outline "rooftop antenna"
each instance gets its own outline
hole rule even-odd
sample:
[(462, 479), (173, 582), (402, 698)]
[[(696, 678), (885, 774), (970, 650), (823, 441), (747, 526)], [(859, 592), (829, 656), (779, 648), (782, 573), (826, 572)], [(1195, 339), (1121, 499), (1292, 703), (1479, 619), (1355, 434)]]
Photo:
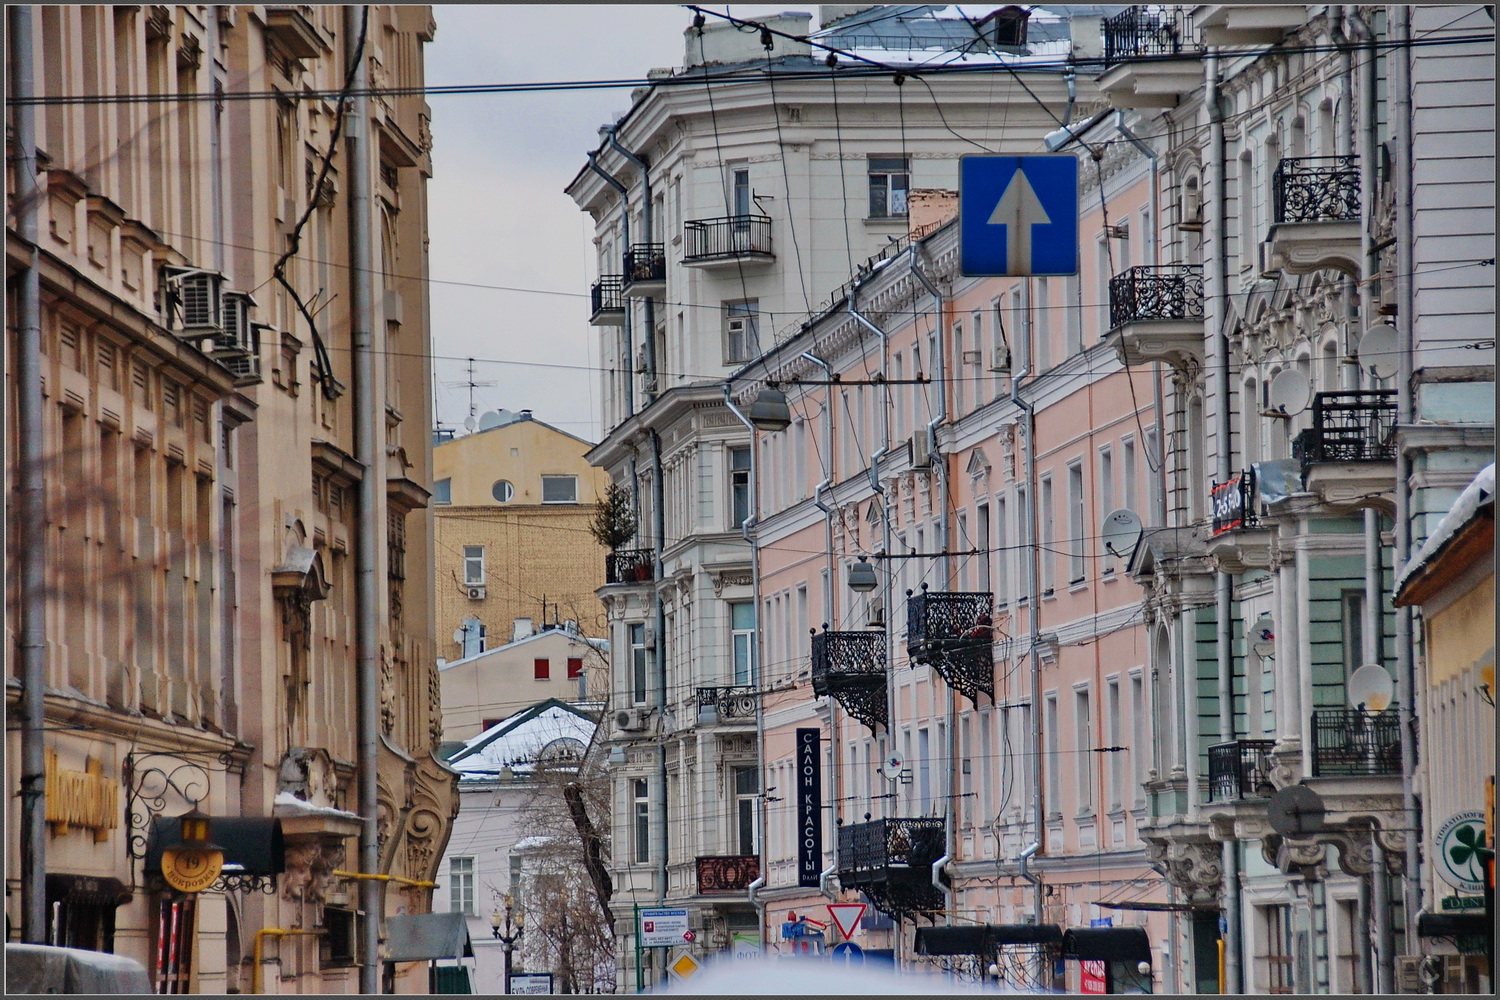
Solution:
[(498, 383), (494, 381), (479, 381), (474, 378), (474, 358), (467, 358), (466, 372), (468, 377), (466, 381), (448, 382), (443, 385), (452, 388), (466, 386), (468, 390), (469, 403), (468, 414), (463, 422), (466, 430), (473, 432), (478, 424), (474, 396), (474, 388), (485, 387), (495, 387)]

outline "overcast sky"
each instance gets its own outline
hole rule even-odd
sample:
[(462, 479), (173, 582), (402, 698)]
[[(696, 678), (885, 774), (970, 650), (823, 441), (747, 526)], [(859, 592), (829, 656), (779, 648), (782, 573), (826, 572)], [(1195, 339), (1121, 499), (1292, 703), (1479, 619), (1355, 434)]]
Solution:
[[(597, 129), (629, 108), (629, 88), (516, 94), (431, 96), (434, 176), (429, 185), (432, 321), (437, 417), (442, 425), (461, 430), (470, 407), (466, 358), (474, 357), (473, 380), (494, 384), (473, 389), (474, 411), (532, 409), (536, 418), (593, 441), (598, 437), (597, 335), (588, 323), (592, 225), (563, 190), (598, 143)], [(437, 5), (435, 41), (427, 48), (427, 83), (431, 86), (624, 78), (641, 79), (650, 68), (680, 66), (691, 12), (672, 5), (506, 5)], [(749, 17), (785, 9), (816, 10), (794, 5), (731, 5), (733, 15)]]

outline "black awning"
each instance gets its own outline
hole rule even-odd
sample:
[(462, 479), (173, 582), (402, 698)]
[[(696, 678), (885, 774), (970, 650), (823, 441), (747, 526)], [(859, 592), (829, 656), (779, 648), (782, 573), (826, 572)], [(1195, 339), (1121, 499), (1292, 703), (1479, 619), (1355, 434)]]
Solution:
[(392, 915), (386, 919), (387, 933), (386, 962), (423, 961), (474, 957), (465, 915), (460, 912), (436, 912), (438, 913)]
[(1064, 936), (1060, 926), (1053, 924), (1025, 924), (993, 925), (987, 926), (993, 943), (998, 946), (1012, 944), (1050, 944), (1060, 942)]
[(1419, 937), (1455, 937), (1468, 934), (1483, 935), (1488, 933), (1491, 926), (1489, 917), (1482, 911), (1478, 912), (1446, 913), (1421, 913), (1418, 917), (1417, 929)]
[(917, 928), (914, 946), (917, 954), (928, 955), (979, 955), (992, 954), (1002, 946), (1018, 944), (1045, 944), (1059, 942), (1062, 938), (1061, 928), (1052, 924), (1020, 924), (1004, 925), (989, 924), (977, 926)]
[(1068, 929), (1063, 936), (1063, 954), (1065, 958), (1085, 960), (1124, 961), (1129, 962), (1152, 961), (1148, 936), (1142, 927), (1092, 927)]
[(120, 880), (112, 877), (91, 876), (62, 873), (47, 873), (45, 884), (47, 901), (59, 901), (67, 903), (107, 907), (117, 907), (131, 900), (133, 891)]
[[(249, 875), (262, 876), (281, 874), (285, 869), (285, 852), (280, 819), (265, 817), (212, 817), (209, 822), (209, 842), (223, 850), (225, 869)], [(145, 869), (146, 873), (159, 873), (164, 848), (180, 846), (180, 817), (156, 817), (146, 857)]]

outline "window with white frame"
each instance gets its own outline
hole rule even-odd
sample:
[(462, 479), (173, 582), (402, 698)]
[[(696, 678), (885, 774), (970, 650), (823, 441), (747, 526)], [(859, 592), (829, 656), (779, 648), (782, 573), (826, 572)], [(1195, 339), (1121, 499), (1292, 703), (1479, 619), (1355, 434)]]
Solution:
[(726, 364), (749, 362), (759, 355), (759, 309), (758, 298), (724, 302), (724, 355)]
[(1122, 506), (1142, 516), (1145, 521), (1150, 522), (1151, 518), (1146, 512), (1142, 512), (1138, 507), (1138, 468), (1136, 442), (1133, 438), (1127, 437), (1121, 441), (1121, 454)]
[(869, 219), (898, 218), (907, 216), (907, 198), (909, 187), (909, 160), (905, 157), (872, 157), (868, 159), (869, 205)]
[(475, 858), (471, 856), (454, 856), (449, 858), (449, 879), (450, 911), (472, 916), (476, 916), (475, 903)]
[[(1122, 742), (1122, 728), (1120, 686), (1118, 678), (1109, 678), (1107, 682), (1105, 696), (1105, 724), (1104, 745), (1110, 747), (1120, 746)], [(1123, 751), (1114, 751), (1107, 754), (1109, 779), (1107, 783), (1108, 809), (1118, 811), (1124, 804), (1125, 775), (1124, 770), (1125, 761)]]
[(1138, 808), (1145, 806), (1146, 786), (1152, 764), (1150, 752), (1151, 744), (1149, 722), (1147, 714), (1144, 677), (1142, 671), (1135, 671), (1130, 674), (1132, 739), (1131, 751), (1134, 791), (1131, 802)]
[(578, 481), (577, 476), (569, 475), (542, 475), (542, 503), (547, 504), (574, 504), (578, 502)]
[(733, 447), (728, 450), (731, 508), (731, 528), (737, 528), (743, 525), (750, 515), (750, 477), (751, 453), (749, 447)]
[(649, 786), (646, 779), (634, 779), (633, 784), (633, 857), (635, 864), (648, 863), (651, 857), (650, 840), (650, 817)]
[(752, 602), (729, 602), (729, 614), (731, 629), (731, 651), (734, 674), (734, 683), (739, 686), (756, 684), (755, 628), (755, 608)]
[(483, 546), (473, 545), (467, 545), (463, 547), (464, 570), (464, 584), (471, 586), (479, 586), (485, 584), (485, 554)]
[[(1107, 445), (1099, 449), (1098, 464), (1098, 478), (1096, 483), (1098, 524), (1104, 526), (1106, 516), (1114, 510), (1114, 458), (1112, 448)], [(1107, 573), (1113, 573), (1115, 569), (1114, 560), (1106, 554), (1102, 570)], [(1080, 536), (1080, 544), (1084, 544)]]
[(631, 673), (631, 702), (636, 705), (646, 704), (648, 694), (648, 663), (644, 623), (629, 624), (629, 646)]
[(1086, 521), (1083, 467), (1081, 463), (1073, 463), (1068, 466), (1068, 535), (1066, 547), (1069, 570), (1068, 579), (1070, 586), (1082, 583), (1086, 576), (1085, 527)]
[(1085, 686), (1074, 690), (1075, 708), (1075, 757), (1078, 812), (1081, 815), (1093, 812), (1093, 743), (1090, 692)]
[(446, 478), (434, 481), (433, 485), (432, 498), (434, 504), (451, 504), (451, 478)]
[(1048, 692), (1045, 697), (1044, 708), (1044, 717), (1045, 759), (1046, 765), (1044, 793), (1049, 815), (1060, 817), (1061, 771), (1061, 757), (1059, 741), (1059, 724), (1058, 701), (1056, 692)]
[(751, 856), (756, 854), (759, 837), (757, 802), (760, 790), (758, 769), (753, 766), (738, 766), (731, 769), (735, 796), (735, 827), (737, 854), (741, 856)]
[(1039, 499), (1040, 533), (1039, 543), (1042, 549), (1039, 558), (1041, 565), (1041, 588), (1044, 596), (1051, 596), (1055, 589), (1055, 565), (1057, 560), (1056, 547), (1053, 484), (1049, 473), (1041, 478)]
[(1012, 598), (1012, 554), (1010, 550), (1010, 540), (1011, 536), (1006, 499), (1003, 493), (997, 493), (995, 501), (995, 541), (997, 573), (995, 584), (996, 601), (998, 606), (1002, 608), (1008, 606)]

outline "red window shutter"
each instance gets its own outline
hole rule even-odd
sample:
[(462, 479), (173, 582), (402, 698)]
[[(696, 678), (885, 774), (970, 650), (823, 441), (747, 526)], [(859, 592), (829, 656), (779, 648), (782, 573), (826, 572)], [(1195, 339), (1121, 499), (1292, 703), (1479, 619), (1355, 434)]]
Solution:
[(567, 659), (567, 675), (568, 679), (575, 679), (581, 677), (583, 670), (583, 663), (582, 658), (571, 657)]
[(541, 680), (549, 679), (550, 675), (550, 663), (548, 658), (536, 658), (534, 661), (534, 679)]

